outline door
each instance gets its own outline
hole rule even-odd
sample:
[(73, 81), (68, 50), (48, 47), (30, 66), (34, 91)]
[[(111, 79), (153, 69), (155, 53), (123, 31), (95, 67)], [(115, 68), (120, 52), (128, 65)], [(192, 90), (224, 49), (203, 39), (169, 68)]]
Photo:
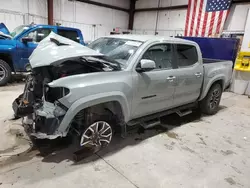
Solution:
[[(19, 58), (19, 62), (17, 67), (18, 71), (24, 71), (25, 69), (26, 64), (29, 62), (28, 59), (29, 57), (37, 46), (39, 42), (49, 35), (52, 30), (53, 29), (47, 28), (37, 28), (33, 30), (32, 30), (23, 36), (22, 36), (20, 40), (17, 41), (17, 51)], [(25, 37), (31, 38), (33, 39), (32, 42), (22, 42), (22, 38)]]
[[(172, 62), (173, 64), (173, 49), (172, 44), (157, 44), (148, 48), (145, 52), (140, 59), (146, 59), (153, 60), (157, 67), (153, 70), (146, 72), (139, 73), (134, 70), (133, 75), (133, 81), (135, 89), (133, 101), (132, 106), (132, 115), (131, 113), (133, 119), (165, 110), (171, 108), (173, 105), (173, 99), (176, 82)], [(139, 63), (136, 65), (139, 66)]]
[(174, 97), (174, 106), (178, 106), (190, 103), (195, 101), (199, 98), (201, 90), (203, 79), (203, 66), (201, 62), (203, 60), (199, 60), (197, 50), (195, 46), (187, 44), (176, 44), (175, 49), (176, 53), (176, 59), (178, 66), (176, 70), (177, 84)]

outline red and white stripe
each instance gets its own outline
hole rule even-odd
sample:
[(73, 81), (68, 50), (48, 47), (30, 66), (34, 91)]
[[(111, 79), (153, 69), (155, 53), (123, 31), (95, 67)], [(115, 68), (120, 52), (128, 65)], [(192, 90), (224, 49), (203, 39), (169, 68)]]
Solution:
[(185, 36), (190, 36), (205, 37), (214, 36), (222, 33), (225, 21), (229, 12), (229, 10), (216, 11), (212, 12), (206, 12), (206, 8), (207, 0), (189, 0), (188, 3), (188, 8), (186, 17)]

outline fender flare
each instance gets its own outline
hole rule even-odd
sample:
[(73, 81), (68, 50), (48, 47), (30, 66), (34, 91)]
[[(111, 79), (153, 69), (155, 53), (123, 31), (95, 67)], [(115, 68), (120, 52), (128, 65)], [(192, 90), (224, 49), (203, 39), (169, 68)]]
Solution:
[(14, 60), (14, 50), (13, 52), (14, 47), (11, 45), (2, 45), (0, 51), (0, 59), (4, 60), (11, 67), (12, 71), (14, 71), (15, 73)]
[(222, 81), (222, 90), (224, 90), (225, 85), (225, 81), (226, 79), (224, 75), (220, 74), (218, 75), (214, 76), (216, 77), (211, 78), (207, 84), (205, 82), (205, 86), (204, 84), (201, 95), (199, 99), (200, 100), (204, 99), (209, 91), (211, 87), (214, 83), (218, 81)]
[(68, 130), (69, 130), (70, 124), (77, 113), (86, 108), (103, 103), (107, 102), (116, 101), (120, 104), (124, 118), (124, 121), (127, 122), (130, 116), (130, 114), (129, 105), (126, 97), (123, 93), (118, 91), (113, 91), (115, 92), (101, 93), (97, 94), (88, 96), (80, 99), (74, 102), (68, 110), (63, 119), (57, 131), (63, 133), (63, 135), (67, 134)]

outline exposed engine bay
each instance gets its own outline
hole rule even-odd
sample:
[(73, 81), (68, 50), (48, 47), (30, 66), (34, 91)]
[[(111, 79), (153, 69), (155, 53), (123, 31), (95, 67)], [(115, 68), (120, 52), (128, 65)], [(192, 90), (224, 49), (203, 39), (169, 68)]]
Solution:
[(61, 87), (49, 87), (49, 83), (55, 80), (79, 74), (84, 74), (97, 72), (112, 71), (120, 70), (120, 67), (116, 64), (109, 60), (104, 56), (100, 56), (96, 57), (90, 56), (92, 57), (80, 57), (72, 58), (63, 62), (58, 65), (52, 65), (39, 67), (32, 69), (26, 80), (24, 91), (13, 103), (13, 109), (16, 117), (23, 117), (23, 125), (26, 126), (27, 130), (32, 132), (30, 134), (38, 138), (48, 137), (49, 134), (53, 139), (61, 135), (55, 133), (68, 109), (68, 108), (58, 101), (63, 97), (70, 93), (69, 88)]

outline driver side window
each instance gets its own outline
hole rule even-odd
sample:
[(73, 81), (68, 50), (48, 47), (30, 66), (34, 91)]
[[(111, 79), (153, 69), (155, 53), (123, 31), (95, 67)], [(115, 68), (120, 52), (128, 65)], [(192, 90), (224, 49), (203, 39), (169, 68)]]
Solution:
[(38, 43), (48, 36), (50, 34), (51, 30), (52, 29), (44, 28), (41, 28), (37, 29), (33, 31), (32, 31), (23, 37), (28, 37), (33, 39), (33, 42)]
[(172, 68), (173, 56), (172, 49), (172, 45), (170, 44), (160, 44), (152, 46), (143, 54), (142, 59), (154, 60), (152, 61), (154, 61), (156, 65), (156, 69), (168, 69)]

